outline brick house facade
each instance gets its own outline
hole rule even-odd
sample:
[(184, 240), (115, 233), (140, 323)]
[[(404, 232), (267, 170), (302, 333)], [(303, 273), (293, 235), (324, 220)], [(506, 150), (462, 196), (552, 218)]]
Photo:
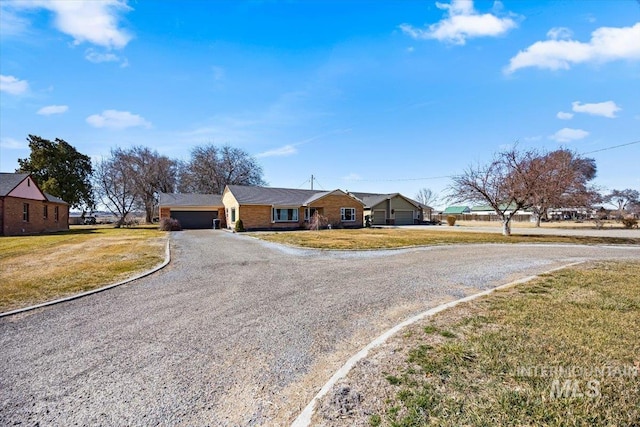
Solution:
[(334, 227), (349, 228), (362, 228), (364, 203), (351, 195), (340, 190), (328, 191), (323, 191), (230, 185), (225, 188), (222, 197), (222, 201), (225, 208), (226, 223), (229, 228), (234, 228), (236, 221), (242, 220), (243, 226), (246, 230), (285, 230), (305, 228), (315, 211), (324, 217), (328, 223)]
[(24, 235), (69, 230), (69, 205), (64, 201), (54, 196), (43, 192), (29, 174), (0, 173), (0, 230), (2, 235), (7, 236)]

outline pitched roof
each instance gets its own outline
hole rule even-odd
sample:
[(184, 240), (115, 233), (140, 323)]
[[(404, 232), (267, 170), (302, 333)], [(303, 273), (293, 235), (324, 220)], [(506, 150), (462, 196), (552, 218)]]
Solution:
[(420, 203), (403, 195), (399, 193), (380, 194), (374, 193), (365, 193), (355, 192), (351, 195), (353, 195), (364, 202), (366, 208), (370, 208), (377, 205), (383, 201), (388, 200), (395, 197), (400, 197), (406, 200), (410, 203), (419, 208), (427, 207)]
[(47, 201), (55, 203), (66, 204), (68, 205), (68, 203), (62, 199), (45, 192), (43, 192), (47, 200)]
[[(240, 204), (251, 205), (297, 206), (304, 206), (335, 192), (342, 192), (338, 190), (329, 191), (265, 187), (233, 185), (226, 186)], [(354, 198), (358, 202), (363, 203), (358, 200)]]
[(30, 175), (26, 173), (0, 173), (0, 196), (6, 196), (14, 189), (25, 179)]
[(448, 206), (443, 212), (443, 214), (461, 214), (465, 213), (470, 212), (470, 208), (467, 206)]
[(223, 206), (222, 199), (222, 195), (214, 194), (191, 194), (169, 193), (159, 193), (159, 206), (216, 206)]

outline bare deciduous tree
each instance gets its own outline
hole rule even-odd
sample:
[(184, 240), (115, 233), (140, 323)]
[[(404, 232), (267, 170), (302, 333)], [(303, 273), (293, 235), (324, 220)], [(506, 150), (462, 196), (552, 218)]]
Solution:
[(550, 207), (580, 208), (588, 208), (598, 201), (599, 196), (596, 190), (588, 186), (588, 182), (596, 177), (596, 167), (594, 159), (580, 157), (578, 154), (566, 149), (559, 149), (533, 158), (529, 167), (529, 174), (536, 177), (536, 181), (531, 191), (532, 196), (531, 205), (536, 221), (536, 226), (539, 227), (541, 219), (546, 216)]
[(265, 185), (262, 169), (252, 156), (242, 149), (226, 146), (219, 148), (211, 144), (206, 146), (193, 148), (190, 161), (180, 166), (178, 191), (184, 192), (221, 194), (226, 185), (234, 184), (239, 185)]
[(428, 217), (431, 221), (431, 214), (434, 203), (435, 205), (438, 201), (438, 197), (431, 189), (425, 188), (421, 188), (418, 192), (415, 197), (416, 201), (423, 205), (423, 211), (428, 211)]
[(460, 175), (453, 178), (453, 184), (449, 187), (450, 193), (450, 199), (460, 202), (471, 202), (489, 204), (494, 210), (501, 221), (503, 226), (502, 233), (507, 236), (511, 234), (511, 219), (516, 212), (531, 206), (533, 184), (538, 178), (530, 168), (532, 161), (538, 154), (534, 151), (529, 151), (522, 153), (515, 148), (498, 154), (491, 163), (485, 166), (470, 166)]
[(502, 222), (504, 235), (510, 235), (510, 222), (513, 215), (523, 209), (532, 208), (537, 216), (538, 223), (549, 207), (588, 207), (598, 198), (597, 191), (587, 186), (588, 182), (595, 177), (596, 168), (594, 159), (583, 158), (572, 152), (564, 149), (542, 154), (535, 150), (521, 152), (514, 148), (498, 154), (488, 166), (469, 167), (462, 175), (455, 177), (450, 188), (452, 199), (459, 201), (487, 203), (492, 207)]
[(177, 176), (177, 162), (165, 156), (160, 155), (157, 151), (153, 151), (146, 147), (139, 146), (126, 150), (120, 150), (119, 153), (120, 160), (126, 163), (131, 170), (134, 181), (136, 197), (136, 201), (140, 208), (144, 209), (147, 223), (151, 223), (158, 206), (158, 196), (159, 192), (173, 192), (175, 188)]
[(622, 190), (612, 190), (611, 193), (605, 196), (603, 200), (616, 207), (616, 219), (620, 220), (625, 217), (625, 212), (633, 210), (637, 205), (640, 205), (640, 193), (638, 190), (630, 189), (626, 189)]
[(127, 216), (132, 210), (136, 201), (136, 196), (135, 183), (136, 179), (123, 151), (119, 149), (111, 150), (111, 157), (98, 161), (95, 168), (94, 175), (94, 187), (96, 194), (104, 206), (112, 213), (119, 218), (115, 227), (123, 226)]

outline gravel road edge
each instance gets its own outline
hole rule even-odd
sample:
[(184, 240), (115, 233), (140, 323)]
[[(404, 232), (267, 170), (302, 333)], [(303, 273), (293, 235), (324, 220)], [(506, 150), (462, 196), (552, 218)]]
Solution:
[(163, 262), (157, 266), (151, 269), (137, 275), (116, 283), (104, 286), (99, 288), (58, 299), (22, 308), (0, 313), (0, 318), (30, 311), (45, 307), (62, 303), (77, 299), (105, 291), (134, 281), (152, 274), (166, 267), (171, 262), (171, 256), (170, 243), (171, 239), (169, 235), (167, 239), (165, 247), (165, 258)]
[(427, 317), (432, 316), (440, 312), (465, 302), (471, 301), (490, 294), (498, 290), (504, 289), (528, 282), (537, 278), (542, 275), (551, 273), (584, 263), (584, 261), (578, 261), (554, 268), (539, 274), (526, 277), (456, 300), (446, 303), (430, 309), (408, 319), (398, 324), (381, 335), (371, 342), (348, 360), (341, 368), (336, 371), (293, 422), (291, 427), (307, 427), (311, 425), (311, 421), (316, 409), (316, 405), (333, 387), (338, 381), (347, 376), (351, 369), (361, 360), (367, 357), (371, 350), (381, 345), (394, 335), (404, 328)]

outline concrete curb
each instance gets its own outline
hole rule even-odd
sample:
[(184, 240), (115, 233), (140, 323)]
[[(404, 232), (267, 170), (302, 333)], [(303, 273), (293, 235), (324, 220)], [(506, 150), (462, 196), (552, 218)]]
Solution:
[(170, 240), (168, 236), (165, 249), (165, 259), (162, 264), (157, 266), (152, 269), (117, 283), (70, 296), (46, 302), (31, 306), (13, 310), (8, 312), (0, 313), (0, 318), (22, 313), (49, 306), (77, 299), (111, 289), (134, 281), (152, 274), (162, 269), (168, 265), (171, 261)]
[(371, 350), (383, 344), (385, 341), (405, 327), (410, 325), (416, 322), (462, 303), (474, 300), (483, 296), (488, 295), (496, 291), (534, 280), (543, 274), (549, 274), (567, 268), (584, 263), (584, 261), (579, 261), (561, 266), (536, 275), (530, 276), (493, 288), (453, 301), (435, 307), (408, 319), (388, 330), (366, 346), (348, 360), (325, 384), (294, 421), (291, 427), (306, 427), (311, 425), (311, 420), (315, 410), (316, 403), (326, 395), (340, 379), (344, 378), (355, 365), (359, 361), (365, 358)]

